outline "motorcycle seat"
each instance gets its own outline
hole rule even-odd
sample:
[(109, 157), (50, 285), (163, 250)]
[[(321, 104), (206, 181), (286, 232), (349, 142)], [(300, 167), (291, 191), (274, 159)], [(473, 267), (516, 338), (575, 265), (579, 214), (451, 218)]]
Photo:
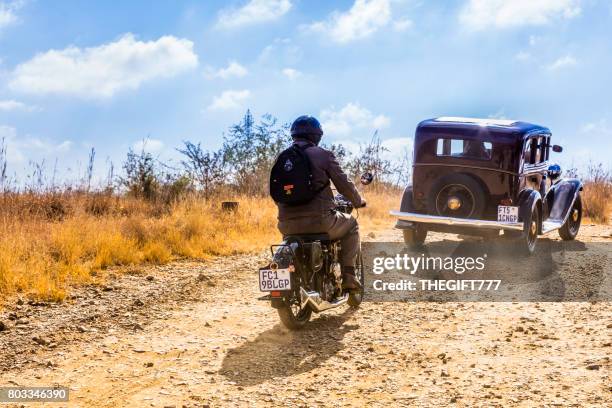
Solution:
[(289, 239), (293, 238), (298, 239), (304, 242), (323, 241), (331, 241), (331, 240), (330, 236), (326, 233), (316, 233), (312, 234), (295, 234), (287, 235), (283, 238), (288, 239)]

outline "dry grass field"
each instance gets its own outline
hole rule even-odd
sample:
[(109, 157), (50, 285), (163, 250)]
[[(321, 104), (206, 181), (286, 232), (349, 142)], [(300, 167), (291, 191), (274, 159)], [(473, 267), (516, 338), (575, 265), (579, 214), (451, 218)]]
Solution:
[[(269, 198), (256, 198), (244, 196), (216, 198), (208, 200), (192, 197), (184, 199), (170, 206), (160, 205), (141, 200), (98, 193), (49, 193), (45, 194), (6, 194), (0, 197), (0, 300), (19, 293), (32, 298), (56, 301), (64, 300), (71, 286), (97, 281), (104, 275), (100, 272), (109, 267), (145, 264), (163, 264), (179, 258), (202, 259), (219, 256), (260, 251), (281, 238), (276, 228), (276, 207)], [(400, 190), (370, 191), (365, 192), (369, 207), (360, 211), (359, 220), (365, 233), (380, 228), (388, 228), (392, 221), (387, 210), (398, 206)], [(239, 201), (239, 209), (234, 212), (222, 211), (221, 201)]]
[[(73, 285), (103, 281), (106, 269), (110, 267), (149, 264), (163, 264), (182, 258), (201, 260), (216, 256), (257, 252), (278, 241), (280, 236), (276, 229), (276, 207), (268, 197), (257, 197), (220, 193), (208, 200), (198, 196), (186, 196), (172, 205), (101, 192), (89, 193), (69, 191), (48, 193), (0, 193), (0, 303), (16, 293), (35, 299), (62, 301)], [(357, 214), (363, 235), (390, 228), (394, 219), (388, 215), (389, 209), (399, 208), (401, 189), (371, 185), (362, 188), (369, 206)], [(608, 224), (612, 210), (612, 177), (599, 166), (590, 168), (584, 183), (583, 199), (585, 222)], [(222, 211), (221, 201), (238, 201), (238, 211)]]

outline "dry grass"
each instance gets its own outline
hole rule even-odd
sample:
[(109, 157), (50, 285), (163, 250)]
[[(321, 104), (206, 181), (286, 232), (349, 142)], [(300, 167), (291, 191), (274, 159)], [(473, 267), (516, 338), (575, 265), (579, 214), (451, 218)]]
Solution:
[(601, 165), (595, 166), (588, 167), (587, 176), (584, 185), (584, 189), (582, 194), (584, 210), (584, 215), (594, 222), (603, 224), (607, 224), (610, 220), (610, 216), (612, 212), (612, 175), (609, 171), (605, 171)]
[[(105, 195), (89, 195), (73, 193), (42, 196), (30, 195), (16, 195), (4, 196), (0, 210), (0, 301), (19, 292), (33, 298), (62, 301), (69, 292), (70, 286), (93, 282), (98, 271), (114, 266), (144, 264), (163, 264), (178, 258), (205, 259), (214, 256), (260, 251), (281, 238), (276, 228), (276, 208), (271, 200), (245, 197), (228, 198), (240, 202), (238, 212), (225, 212), (220, 209), (220, 200), (206, 201), (194, 198), (187, 199), (169, 208), (160, 208), (142, 201)], [(387, 228), (393, 221), (388, 215), (388, 209), (398, 205), (399, 195), (398, 191), (378, 192), (366, 192), (368, 208), (360, 211), (360, 223), (365, 233), (378, 228)]]

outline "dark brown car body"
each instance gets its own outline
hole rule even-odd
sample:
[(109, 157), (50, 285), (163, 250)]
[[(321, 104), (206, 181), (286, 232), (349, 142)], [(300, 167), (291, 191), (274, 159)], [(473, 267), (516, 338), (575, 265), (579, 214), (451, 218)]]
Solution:
[[(578, 193), (582, 188), (580, 181), (573, 179), (561, 179), (559, 165), (549, 166), (551, 151), (561, 152), (561, 147), (551, 145), (552, 134), (548, 128), (526, 122), (486, 119), (454, 118), (439, 118), (422, 121), (417, 127), (414, 142), (412, 185), (407, 187), (402, 198), (400, 210), (391, 213), (399, 218), (397, 227), (402, 229), (413, 228), (418, 224), (429, 230), (480, 235), (483, 230), (522, 230), (534, 207), (539, 210), (538, 230), (540, 234), (560, 227), (565, 221)], [(438, 191), (445, 180), (450, 180), (445, 184), (452, 185), (454, 179), (468, 181), (477, 194), (464, 194), (465, 201), (478, 211), (454, 215), (445, 204), (446, 196), (438, 197), (443, 191)], [(499, 205), (520, 207), (518, 223), (509, 224), (496, 222)], [(428, 217), (407, 216), (406, 214), (423, 215)], [(456, 181), (457, 185), (466, 183)], [(461, 198), (461, 191), (456, 194)]]

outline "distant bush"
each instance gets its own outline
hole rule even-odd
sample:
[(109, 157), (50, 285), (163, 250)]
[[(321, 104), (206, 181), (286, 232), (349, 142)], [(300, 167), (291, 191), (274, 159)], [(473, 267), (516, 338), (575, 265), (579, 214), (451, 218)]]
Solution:
[(593, 221), (604, 224), (609, 222), (612, 209), (612, 176), (609, 171), (606, 171), (601, 164), (597, 165), (592, 164), (588, 166), (586, 176), (584, 182), (584, 190), (582, 194), (583, 198), (584, 215)]

